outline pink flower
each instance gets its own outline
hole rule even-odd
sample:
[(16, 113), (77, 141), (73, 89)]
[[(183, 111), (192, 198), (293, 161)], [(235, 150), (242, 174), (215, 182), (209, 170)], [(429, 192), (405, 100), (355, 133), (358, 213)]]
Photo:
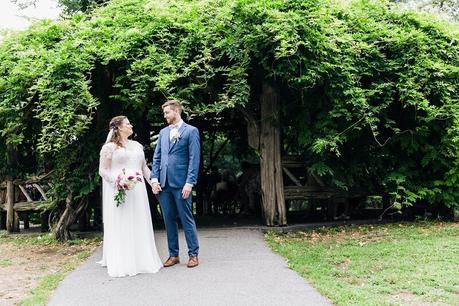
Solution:
[(123, 203), (124, 203), (127, 192), (135, 188), (135, 185), (139, 182), (143, 182), (142, 176), (140, 172), (135, 172), (135, 174), (129, 173), (128, 175), (125, 170), (124, 168), (121, 173), (116, 177), (115, 184), (116, 188), (118, 191), (115, 196), (114, 200), (117, 207)]

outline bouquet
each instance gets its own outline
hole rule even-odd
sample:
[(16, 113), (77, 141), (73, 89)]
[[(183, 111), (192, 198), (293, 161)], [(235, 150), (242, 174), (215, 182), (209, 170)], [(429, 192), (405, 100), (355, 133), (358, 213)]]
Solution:
[(115, 186), (117, 190), (117, 192), (114, 198), (117, 207), (123, 203), (125, 202), (126, 192), (127, 191), (134, 189), (137, 183), (142, 182), (142, 177), (140, 173), (138, 172), (133, 173), (135, 174), (126, 174), (126, 170), (123, 168), (121, 173), (118, 176), (115, 181)]

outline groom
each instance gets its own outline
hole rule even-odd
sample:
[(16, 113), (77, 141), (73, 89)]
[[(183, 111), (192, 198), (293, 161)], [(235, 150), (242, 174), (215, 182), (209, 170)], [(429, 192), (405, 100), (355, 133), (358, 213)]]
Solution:
[(160, 131), (158, 140), (153, 157), (153, 162), (151, 176), (152, 189), (154, 194), (159, 194), (159, 200), (166, 228), (169, 253), (169, 257), (163, 267), (169, 267), (179, 263), (178, 221), (176, 217), (179, 217), (183, 227), (188, 247), (189, 262), (186, 267), (191, 268), (198, 266), (198, 256), (199, 246), (196, 227), (192, 212), (192, 188), (196, 185), (200, 160), (200, 138), (198, 129), (183, 122), (181, 115), (182, 108), (180, 102), (176, 100), (170, 100), (162, 105), (164, 117), (169, 125)]

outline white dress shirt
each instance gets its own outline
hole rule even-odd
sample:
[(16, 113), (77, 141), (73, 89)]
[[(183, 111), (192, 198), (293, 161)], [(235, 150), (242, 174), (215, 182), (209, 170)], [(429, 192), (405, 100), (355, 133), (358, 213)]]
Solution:
[(174, 135), (174, 134), (178, 133), (178, 132), (183, 124), (183, 120), (180, 120), (177, 124), (173, 124), (168, 127), (170, 128), (169, 135), (169, 140), (171, 141)]

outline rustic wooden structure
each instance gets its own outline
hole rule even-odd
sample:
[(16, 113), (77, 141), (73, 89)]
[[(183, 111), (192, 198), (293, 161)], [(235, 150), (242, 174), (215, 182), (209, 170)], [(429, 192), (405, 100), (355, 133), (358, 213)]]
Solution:
[[(257, 120), (255, 115), (243, 109), (240, 109), (247, 123), (248, 145), (260, 152), (260, 160), (262, 207), (265, 223), (269, 226), (283, 226), (287, 224), (287, 207), (286, 202), (292, 200), (315, 199), (332, 200), (337, 199), (341, 200), (364, 195), (361, 190), (352, 190), (346, 191), (328, 186), (308, 170), (308, 164), (303, 160), (282, 155), (283, 145), (281, 135), (282, 120), (281, 115), (281, 100), (278, 87), (274, 83), (264, 82), (261, 89), (260, 102), (260, 119)], [(304, 173), (298, 178), (299, 172)]]
[[(35, 211), (40, 211), (44, 209), (42, 207), (48, 199), (46, 194), (48, 173), (37, 177), (33, 177), (23, 181), (17, 180), (8, 180), (0, 185), (0, 228), (5, 229), (10, 233), (15, 232), (19, 232), (19, 216), (21, 215), (24, 222), (24, 228), (29, 228), (29, 222), (28, 213)], [(42, 223), (47, 221), (42, 220)]]
[(285, 184), (284, 189), (284, 196), (286, 200), (310, 199), (308, 198), (320, 199), (347, 198), (353, 196), (363, 196), (364, 192), (361, 190), (354, 189), (347, 191), (337, 188), (327, 186), (321, 179), (309, 171), (307, 162), (303, 161), (300, 157), (286, 156), (282, 160), (282, 168), (284, 175), (284, 180)]

